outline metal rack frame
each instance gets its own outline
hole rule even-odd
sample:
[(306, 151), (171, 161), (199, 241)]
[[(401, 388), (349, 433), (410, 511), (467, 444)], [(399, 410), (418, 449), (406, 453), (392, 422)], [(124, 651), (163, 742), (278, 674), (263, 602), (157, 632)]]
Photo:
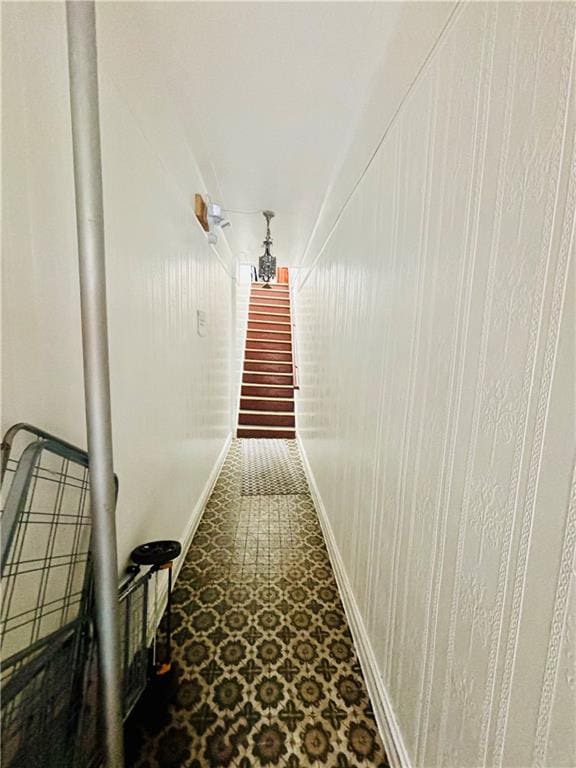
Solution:
[[(90, 512), (90, 479), (88, 453), (30, 424), (17, 424), (7, 432), (0, 447), (3, 508), (2, 512), (0, 637), (2, 646), (1, 700), (2, 759), (9, 768), (87, 768), (102, 763), (98, 702), (101, 696), (101, 683), (98, 668), (98, 633), (94, 618), (94, 579), (92, 557), (92, 522)], [(119, 612), (121, 619), (121, 679), (123, 716), (128, 716), (148, 682), (148, 600), (150, 571), (132, 574), (119, 588)]]

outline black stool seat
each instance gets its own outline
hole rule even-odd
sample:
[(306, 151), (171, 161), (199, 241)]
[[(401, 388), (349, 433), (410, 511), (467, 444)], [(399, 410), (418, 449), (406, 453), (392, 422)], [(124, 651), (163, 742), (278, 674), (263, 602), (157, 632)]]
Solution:
[(178, 541), (164, 540), (145, 543), (135, 548), (131, 554), (131, 560), (138, 565), (145, 565), (162, 566), (178, 557), (181, 552), (181, 545)]

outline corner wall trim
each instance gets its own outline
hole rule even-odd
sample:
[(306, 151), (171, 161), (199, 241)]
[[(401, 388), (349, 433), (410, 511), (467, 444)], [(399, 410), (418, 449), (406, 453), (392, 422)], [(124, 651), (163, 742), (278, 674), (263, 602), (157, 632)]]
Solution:
[[(215, 485), (228, 452), (234, 435), (229, 432), (201, 493), (197, 500), (184, 533), (180, 540), (182, 544), (182, 553), (175, 564), (173, 572), (173, 588), (176, 583), (187, 554), (201, 519), (205, 507)], [(149, 638), (150, 643), (163, 615), (167, 603), (168, 579), (163, 577), (158, 602), (158, 609), (152, 623), (153, 631)]]
[(410, 760), (386, 689), (384, 685), (368, 635), (349, 581), (330, 523), (329, 519), (311, 468), (301, 437), (297, 434), (297, 441), (303, 461), (303, 465), (326, 544), (361, 666), (365, 679), (376, 720), (390, 764), (392, 768), (412, 768)]

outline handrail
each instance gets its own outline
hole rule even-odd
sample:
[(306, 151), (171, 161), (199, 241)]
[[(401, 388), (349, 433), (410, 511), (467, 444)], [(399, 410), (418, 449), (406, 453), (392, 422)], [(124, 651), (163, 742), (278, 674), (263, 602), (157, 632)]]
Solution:
[(289, 277), (290, 312), (290, 316), (292, 345), (292, 366), (293, 386), (294, 390), (299, 390), (297, 355), (297, 347), (296, 332), (294, 318), (294, 310), (293, 312), (295, 294), (294, 294), (292, 278), (291, 272), (295, 267), (288, 267)]
[[(232, 358), (234, 366), (233, 374), (239, 373), (236, 395), (235, 409), (233, 415), (234, 420), (233, 425), (233, 433), (235, 437), (239, 426), (239, 414), (241, 407), (242, 392), (244, 373), (244, 363), (248, 331), (250, 307), (250, 303), (251, 299), (250, 294), (253, 283), (251, 274), (249, 283), (243, 283), (240, 279), (240, 274), (238, 271), (238, 278), (236, 282), (236, 287), (234, 313), (235, 320), (234, 325), (234, 347), (232, 351)], [(247, 286), (248, 298), (245, 309), (245, 314), (243, 318), (239, 318), (238, 310), (239, 304), (239, 292), (245, 286)], [(237, 361), (237, 354), (239, 347), (241, 351), (239, 371), (236, 370)], [(238, 267), (245, 266), (255, 266), (250, 262), (246, 262), (238, 261)], [(239, 323), (242, 323), (242, 331), (238, 336), (238, 329)], [(241, 346), (236, 345), (240, 334), (241, 338)]]

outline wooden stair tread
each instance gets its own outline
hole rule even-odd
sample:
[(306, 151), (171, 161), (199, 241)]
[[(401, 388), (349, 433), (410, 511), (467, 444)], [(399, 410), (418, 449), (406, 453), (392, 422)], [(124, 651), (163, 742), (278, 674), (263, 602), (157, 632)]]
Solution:
[(247, 328), (242, 375), (237, 432), (238, 437), (266, 437), (277, 436), (291, 439), (295, 438), (295, 412), (292, 343), (292, 327), (290, 307), (290, 286), (273, 284), (269, 289), (254, 282), (251, 287), (247, 323)]

